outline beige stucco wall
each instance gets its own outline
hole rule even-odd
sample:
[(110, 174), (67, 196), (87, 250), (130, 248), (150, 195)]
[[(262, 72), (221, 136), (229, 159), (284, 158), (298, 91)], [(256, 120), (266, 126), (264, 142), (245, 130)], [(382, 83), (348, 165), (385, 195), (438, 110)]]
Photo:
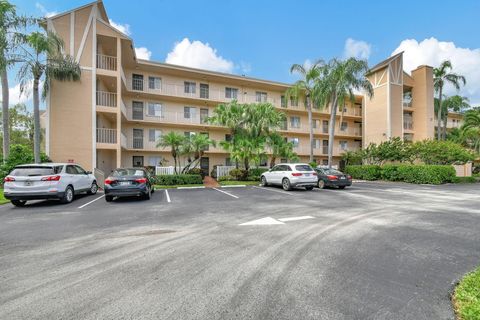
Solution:
[(399, 137), (403, 138), (403, 87), (399, 85), (390, 84), (390, 103), (391, 111), (390, 109), (391, 127), (391, 137)]
[(412, 71), (412, 76), (415, 81), (415, 85), (412, 89), (412, 105), (414, 112), (413, 111), (414, 133), (414, 139), (415, 141), (427, 139), (432, 139), (434, 136), (434, 103), (433, 72), (433, 68), (426, 66), (422, 66)]
[(372, 143), (379, 143), (388, 139), (387, 137), (388, 131), (388, 115), (387, 110), (388, 106), (387, 101), (387, 84), (374, 89), (374, 96), (370, 99), (365, 99), (364, 118), (364, 130), (363, 145), (366, 146)]

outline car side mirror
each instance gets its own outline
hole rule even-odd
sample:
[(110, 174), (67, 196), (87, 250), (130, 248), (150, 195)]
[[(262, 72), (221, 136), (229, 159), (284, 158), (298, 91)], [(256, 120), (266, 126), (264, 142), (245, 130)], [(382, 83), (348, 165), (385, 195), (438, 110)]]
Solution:
[(90, 171), (86, 171), (85, 174), (88, 175), (93, 173)]

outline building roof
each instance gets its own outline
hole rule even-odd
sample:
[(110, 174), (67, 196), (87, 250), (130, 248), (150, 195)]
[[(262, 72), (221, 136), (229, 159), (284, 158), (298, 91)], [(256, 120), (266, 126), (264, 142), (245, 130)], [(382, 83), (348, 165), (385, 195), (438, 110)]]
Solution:
[(387, 67), (390, 62), (394, 60), (403, 55), (403, 51), (399, 53), (384, 60), (375, 65), (368, 71), (366, 75), (368, 75), (386, 67)]

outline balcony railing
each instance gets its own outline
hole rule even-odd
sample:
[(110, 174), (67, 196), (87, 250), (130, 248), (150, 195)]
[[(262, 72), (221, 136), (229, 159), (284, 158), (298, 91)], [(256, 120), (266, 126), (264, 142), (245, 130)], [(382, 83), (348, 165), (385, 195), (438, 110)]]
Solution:
[(101, 91), (97, 91), (96, 94), (96, 103), (98, 106), (117, 107), (117, 94), (112, 92)]
[[(344, 149), (343, 150), (339, 145), (333, 147), (333, 155), (335, 156), (339, 156), (348, 151), (355, 151), (360, 149), (360, 147), (358, 146), (348, 146)], [(310, 149), (308, 145), (308, 142), (305, 143), (296, 147), (294, 147), (293, 151), (300, 155), (306, 155), (310, 154)], [(326, 146), (321, 146), (318, 148), (314, 148), (313, 150), (313, 154), (319, 156), (327, 156), (328, 154), (328, 147)]]
[(403, 107), (406, 108), (412, 108), (412, 101), (403, 101)]
[(114, 71), (118, 70), (117, 69), (117, 58), (114, 56), (110, 56), (101, 54), (97, 54), (96, 65), (97, 68), (102, 69)]
[(185, 112), (175, 112), (163, 111), (156, 115), (149, 114), (144, 111), (143, 113), (139, 114), (136, 113), (134, 118), (133, 115), (133, 111), (131, 106), (126, 106), (124, 112), (122, 106), (122, 111), (123, 111), (127, 119), (132, 121), (139, 120), (154, 122), (164, 123), (183, 124), (201, 124), (208, 125), (207, 118), (208, 120), (208, 116), (204, 114), (200, 114), (199, 112), (194, 113), (190, 113), (188, 117), (184, 117), (186, 116)]
[[(341, 130), (341, 128), (337, 126), (335, 129), (335, 135), (340, 135), (361, 136), (362, 132), (361, 128), (357, 127), (348, 127), (343, 130)], [(301, 126), (296, 127), (292, 127), (290, 123), (288, 123), (287, 126), (283, 126), (280, 130), (291, 131), (296, 132), (309, 133), (309, 126), (303, 123), (299, 125)], [(314, 128), (313, 129), (314, 134), (328, 134), (328, 128), (323, 128), (323, 126)]]
[(404, 129), (409, 130), (413, 130), (413, 122), (411, 121), (404, 121), (403, 125), (404, 127)]
[(97, 131), (96, 141), (97, 143), (116, 144), (117, 142), (117, 131), (116, 129), (104, 128), (97, 128), (96, 133)]

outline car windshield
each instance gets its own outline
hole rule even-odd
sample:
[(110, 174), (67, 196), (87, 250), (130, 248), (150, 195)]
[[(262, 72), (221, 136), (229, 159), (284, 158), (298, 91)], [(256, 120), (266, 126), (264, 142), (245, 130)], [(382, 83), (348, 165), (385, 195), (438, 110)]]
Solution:
[(296, 165), (295, 168), (295, 170), (300, 171), (313, 171), (313, 169), (308, 165)]
[(325, 169), (323, 170), (325, 174), (330, 175), (342, 175), (343, 173), (337, 170), (331, 169)]
[(62, 166), (47, 167), (45, 166), (29, 166), (27, 167), (23, 166), (25, 167), (20, 167), (14, 168), (14, 170), (9, 174), (12, 176), (44, 176), (56, 174), (60, 173), (62, 169)]
[(144, 176), (144, 171), (139, 169), (117, 169), (113, 171), (112, 176), (116, 177), (129, 176)]

